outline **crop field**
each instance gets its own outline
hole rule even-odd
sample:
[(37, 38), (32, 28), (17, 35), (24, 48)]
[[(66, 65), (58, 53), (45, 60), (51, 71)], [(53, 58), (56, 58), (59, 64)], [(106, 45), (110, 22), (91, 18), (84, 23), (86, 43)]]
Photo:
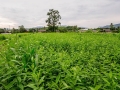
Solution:
[(41, 33), (29, 34), (25, 33), (23, 34), (16, 34), (4, 35), (0, 35), (0, 90), (120, 90), (120, 34), (116, 34), (98, 33)]

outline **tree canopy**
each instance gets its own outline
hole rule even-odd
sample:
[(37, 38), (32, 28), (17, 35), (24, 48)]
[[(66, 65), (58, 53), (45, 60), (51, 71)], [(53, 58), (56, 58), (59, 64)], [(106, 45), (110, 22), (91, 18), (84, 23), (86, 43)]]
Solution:
[(47, 12), (48, 18), (46, 21), (48, 28), (47, 32), (48, 31), (52, 32), (56, 32), (57, 28), (58, 30), (58, 25), (62, 24), (58, 21), (62, 18), (61, 17), (58, 10), (50, 9), (48, 13)]
[(26, 32), (26, 30), (22, 24), (20, 27), (19, 25), (19, 30), (22, 34), (22, 32)]

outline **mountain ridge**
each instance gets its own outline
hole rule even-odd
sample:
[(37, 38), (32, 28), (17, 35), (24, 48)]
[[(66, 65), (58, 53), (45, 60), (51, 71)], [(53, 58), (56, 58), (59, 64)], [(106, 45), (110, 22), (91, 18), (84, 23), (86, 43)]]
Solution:
[[(114, 24), (112, 25), (116, 28), (120, 27), (120, 23), (116, 24)], [(101, 28), (110, 28), (110, 25), (108, 25), (100, 27)]]

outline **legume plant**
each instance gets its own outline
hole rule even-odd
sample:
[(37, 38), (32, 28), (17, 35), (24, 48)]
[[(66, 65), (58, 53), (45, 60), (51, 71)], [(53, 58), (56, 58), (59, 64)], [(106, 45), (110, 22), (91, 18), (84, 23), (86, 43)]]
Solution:
[(4, 40), (0, 40), (0, 90), (120, 90), (120, 34), (112, 34), (78, 33), (39, 33), (37, 34), (19, 34), (3, 35), (7, 38)]

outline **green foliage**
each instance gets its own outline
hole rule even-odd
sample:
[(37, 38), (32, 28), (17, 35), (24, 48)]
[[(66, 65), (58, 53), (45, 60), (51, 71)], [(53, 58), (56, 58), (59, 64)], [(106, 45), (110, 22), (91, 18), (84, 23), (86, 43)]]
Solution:
[(4, 33), (5, 32), (3, 28), (2, 30), (0, 27), (0, 33)]
[(91, 30), (87, 30), (86, 33), (93, 33), (93, 31)]
[(114, 29), (113, 23), (111, 23), (110, 26), (110, 30), (113, 31)]
[(13, 28), (11, 32), (12, 33), (18, 33), (21, 32), (17, 29)]
[(16, 42), (16, 38), (15, 34), (12, 34), (11, 39), (7, 41), (4, 47), (6, 47), (5, 49), (0, 51), (0, 89), (3, 90), (120, 90), (120, 41), (119, 43), (120, 38), (120, 34), (107, 34), (101, 33), (103, 34), (95, 33), (49, 33), (37, 33), (35, 34), (21, 34), (19, 35), (23, 37), (19, 37)]
[(5, 40), (7, 38), (5, 36), (1, 35), (0, 36), (0, 40)]
[(29, 32), (35, 33), (33, 32), (38, 32), (38, 29), (31, 28), (30, 27)]
[(77, 26), (70, 26), (64, 27), (60, 26), (59, 28), (59, 32), (78, 32), (78, 30)]
[(110, 30), (113, 32), (118, 32), (114, 26), (112, 22), (110, 25)]
[(48, 27), (47, 31), (52, 32), (56, 32), (56, 31), (58, 28), (58, 23), (60, 26), (61, 22), (60, 24), (59, 19), (61, 19), (61, 15), (60, 17), (59, 12), (58, 10), (50, 9), (48, 13), (46, 14), (49, 16), (47, 20), (46, 21)]
[(26, 30), (22, 24), (20, 27), (19, 25), (19, 29), (20, 33), (26, 32)]
[(48, 26), (47, 30), (45, 31), (49, 32), (53, 32), (57, 31), (58, 27), (59, 26)]
[(68, 26), (66, 27), (69, 32), (77, 32), (78, 30), (77, 26)]
[(68, 31), (66, 27), (60, 27), (58, 28), (59, 32), (67, 32)]
[(116, 30), (117, 30), (118, 33), (120, 33), (120, 27), (118, 26)]
[(78, 30), (77, 26), (69, 26), (65, 27), (61, 26), (58, 28), (59, 32), (78, 32)]
[(33, 32), (33, 33), (37, 31), (33, 28), (31, 28), (30, 27), (29, 32)]

